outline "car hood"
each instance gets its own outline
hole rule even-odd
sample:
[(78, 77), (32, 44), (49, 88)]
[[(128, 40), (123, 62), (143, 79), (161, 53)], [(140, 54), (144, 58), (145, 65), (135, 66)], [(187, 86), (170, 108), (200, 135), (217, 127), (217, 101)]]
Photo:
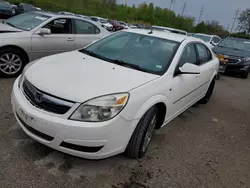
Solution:
[(105, 24), (101, 24), (109, 27), (113, 26), (109, 23), (103, 23)]
[(212, 49), (215, 53), (227, 55), (231, 56), (244, 57), (250, 57), (250, 52), (246, 51), (231, 49), (233, 48), (229, 48), (217, 46)]
[(25, 72), (25, 76), (34, 86), (43, 91), (58, 97), (77, 102), (83, 102), (92, 98), (108, 94), (124, 92), (127, 92), (141, 85), (151, 81), (159, 77), (159, 76), (124, 67), (114, 64), (89, 56), (77, 51), (73, 51), (42, 58), (35, 63)]
[(18, 29), (3, 23), (0, 23), (0, 35), (1, 37), (1, 33), (7, 33), (16, 32), (20, 32), (23, 30)]

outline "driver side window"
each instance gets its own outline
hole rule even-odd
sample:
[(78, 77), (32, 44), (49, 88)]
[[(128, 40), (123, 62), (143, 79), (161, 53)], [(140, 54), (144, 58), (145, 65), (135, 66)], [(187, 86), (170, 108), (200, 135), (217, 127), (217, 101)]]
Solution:
[(56, 19), (52, 21), (43, 27), (44, 28), (50, 29), (51, 30), (51, 34), (71, 34), (72, 32), (72, 28), (71, 19), (61, 18), (60, 19)]
[(198, 65), (196, 52), (194, 44), (191, 44), (187, 46), (183, 52), (180, 60), (179, 63), (178, 67), (182, 67), (185, 63), (189, 63), (193, 64)]

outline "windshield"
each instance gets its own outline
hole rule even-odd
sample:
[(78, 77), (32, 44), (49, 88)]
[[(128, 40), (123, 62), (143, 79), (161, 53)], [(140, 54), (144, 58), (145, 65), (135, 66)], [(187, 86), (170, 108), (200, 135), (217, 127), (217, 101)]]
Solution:
[(110, 35), (106, 38), (102, 39), (95, 43), (80, 51), (84, 53), (88, 52), (88, 54), (95, 54), (95, 57), (99, 58), (112, 63), (115, 62), (123, 62), (119, 65), (127, 64), (126, 65), (131, 68), (136, 68), (138, 70), (150, 73), (161, 75), (165, 72), (171, 63), (173, 57), (175, 53), (179, 46), (179, 43), (177, 42), (155, 37), (143, 35), (135, 33), (122, 31)]
[(192, 36), (200, 39), (206, 42), (210, 42), (211, 38), (211, 36), (202, 35), (196, 34), (195, 34)]
[(38, 13), (34, 13), (30, 12), (31, 13), (24, 13), (14, 17), (7, 19), (6, 23), (14, 27), (22, 30), (29, 31), (33, 29), (38, 26), (44, 22), (51, 17), (49, 16), (43, 15)]
[(108, 21), (104, 19), (99, 19), (100, 23), (104, 23), (102, 24), (107, 23), (108, 23)]
[(223, 47), (235, 49), (245, 51), (250, 51), (250, 40), (244, 39), (231, 38), (228, 38), (224, 39), (221, 43), (220, 42), (218, 46)]

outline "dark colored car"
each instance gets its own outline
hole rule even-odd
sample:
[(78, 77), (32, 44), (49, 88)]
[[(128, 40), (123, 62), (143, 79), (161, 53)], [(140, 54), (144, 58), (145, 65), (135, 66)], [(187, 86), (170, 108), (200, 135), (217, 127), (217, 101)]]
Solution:
[(34, 5), (22, 3), (18, 5), (16, 9), (16, 14), (21, 14), (25, 12), (36, 11), (37, 11), (36, 7), (32, 6)]
[(10, 3), (4, 1), (0, 1), (0, 18), (5, 18), (3, 19), (9, 18), (15, 15), (15, 10)]
[(231, 73), (240, 75), (243, 78), (247, 78), (250, 70), (250, 40), (248, 39), (236, 38), (232, 37), (228, 37), (223, 40), (216, 46), (212, 49), (217, 56), (219, 58), (220, 62), (219, 72), (224, 73)]
[(123, 29), (123, 27), (118, 21), (114, 20), (108, 20), (108, 21), (113, 27), (113, 31), (118, 31)]

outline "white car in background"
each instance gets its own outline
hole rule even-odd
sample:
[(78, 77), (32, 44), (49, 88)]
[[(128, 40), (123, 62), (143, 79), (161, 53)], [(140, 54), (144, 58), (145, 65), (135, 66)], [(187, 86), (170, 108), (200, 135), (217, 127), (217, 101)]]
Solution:
[(118, 21), (124, 28), (125, 29), (130, 29), (130, 28), (127, 23), (122, 21)]
[(193, 34), (192, 37), (194, 37), (198, 38), (202, 40), (211, 48), (212, 48), (218, 44), (222, 39), (218, 36), (214, 35), (210, 35), (199, 33), (195, 33), (197, 34)]
[(139, 158), (145, 154), (151, 141), (154, 130), (162, 127), (197, 102), (207, 103), (212, 95), (215, 84), (219, 61), (202, 40), (182, 35), (158, 31), (150, 31), (143, 29), (130, 29), (120, 31), (110, 35), (80, 50), (58, 54), (40, 59), (27, 65), (22, 74), (14, 83), (11, 100), (15, 117), (26, 134), (41, 143), (57, 150), (80, 157), (92, 159), (101, 159), (125, 152), (128, 157)]
[(91, 18), (91, 20), (96, 22), (109, 31), (112, 31), (113, 27), (114, 26), (110, 24), (107, 20), (107, 19), (99, 17), (93, 16), (89, 17)]

